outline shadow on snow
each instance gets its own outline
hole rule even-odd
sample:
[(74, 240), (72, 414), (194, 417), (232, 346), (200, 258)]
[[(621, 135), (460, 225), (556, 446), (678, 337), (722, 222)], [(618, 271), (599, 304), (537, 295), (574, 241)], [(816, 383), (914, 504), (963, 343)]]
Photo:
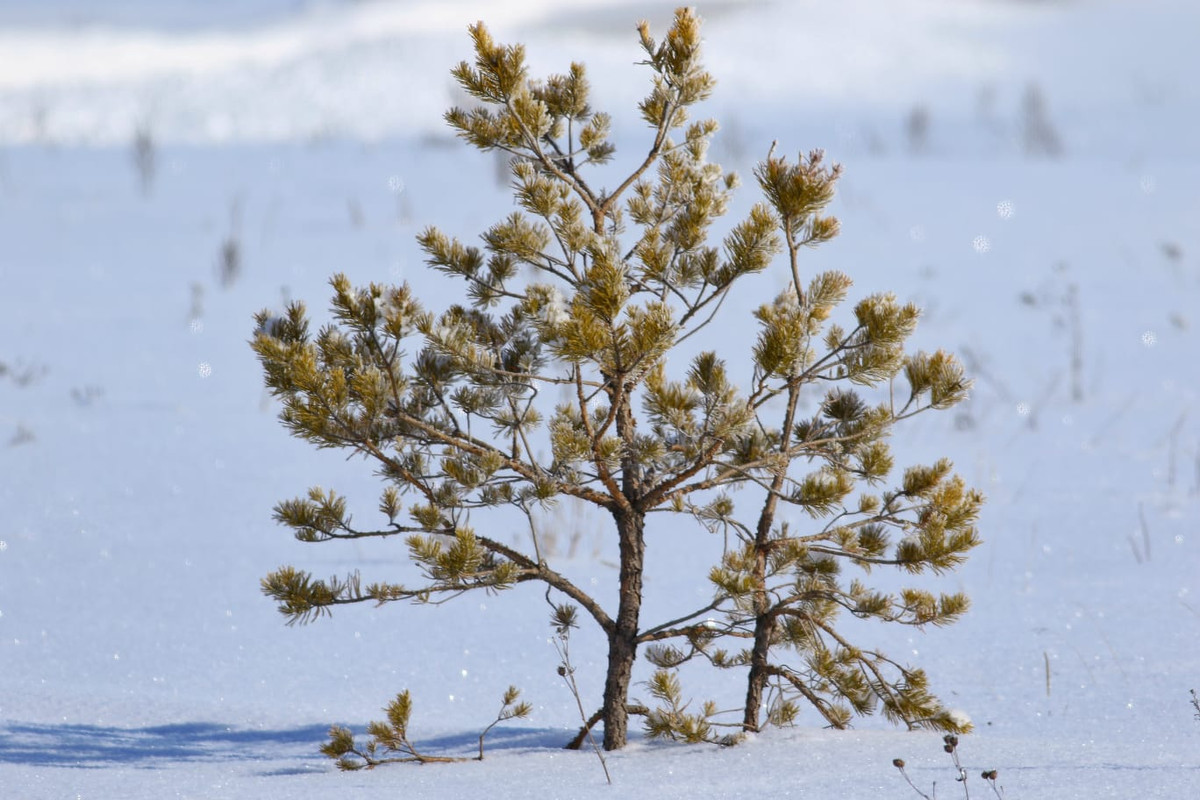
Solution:
[[(329, 726), (323, 724), (276, 730), (237, 728), (215, 723), (188, 723), (131, 728), (74, 724), (0, 723), (0, 762), (24, 765), (90, 769), (120, 766), (155, 768), (182, 762), (302, 760), (306, 763), (293, 772), (332, 763), (318, 753), (318, 747), (327, 741)], [(527, 748), (560, 748), (571, 735), (568, 731), (545, 729), (495, 728), (487, 736), (486, 751)], [(415, 739), (417, 747), (430, 754), (472, 756), (478, 753), (478, 732)], [(360, 735), (364, 726), (351, 726)]]

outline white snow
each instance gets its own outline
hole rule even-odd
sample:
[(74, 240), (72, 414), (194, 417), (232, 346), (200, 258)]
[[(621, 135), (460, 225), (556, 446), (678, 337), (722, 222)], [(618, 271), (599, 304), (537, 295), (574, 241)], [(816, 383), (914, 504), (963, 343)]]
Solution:
[[(469, 240), (512, 209), (493, 160), (451, 140), (439, 116), (454, 101), (447, 70), (470, 52), (465, 25), (484, 18), (502, 41), (524, 40), (536, 73), (588, 62), (599, 106), (614, 113), (618, 155), (631, 160), (647, 138), (633, 105), (645, 85), (632, 24), (646, 15), (660, 34), (672, 4), (339, 2), (27, 1), (0, 6), (0, 645), (0, 796), (21, 798), (566, 797), (912, 797), (891, 762), (901, 756), (917, 785), (954, 797), (952, 765), (936, 735), (903, 733), (872, 717), (846, 733), (823, 730), (815, 713), (728, 750), (635, 742), (609, 759), (616, 795), (592, 754), (557, 749), (578, 724), (575, 702), (561, 680), (540, 591), (464, 597), (443, 607), (348, 608), (306, 627), (290, 628), (259, 591), (258, 579), (285, 562), (325, 576), (361, 568), (367, 581), (406, 575), (403, 542), (298, 544), (270, 519), (273, 504), (320, 484), (346, 494), (359, 520), (373, 519), (380, 484), (368, 465), (292, 440), (279, 424), (249, 346), (255, 311), (302, 299), (322, 322), (332, 273), (345, 270), (356, 284), (404, 279), (437, 308), (461, 298), (460, 284), (424, 268), (414, 236), (429, 223)], [(805, 270), (842, 269), (856, 280), (851, 299), (887, 289), (926, 308), (916, 345), (961, 353), (977, 383), (966, 407), (916, 419), (894, 442), (899, 467), (945, 455), (990, 498), (980, 526), (984, 542), (965, 567), (928, 586), (966, 590), (974, 604), (962, 622), (942, 630), (862, 630), (864, 640), (929, 671), (934, 691), (977, 726), (958, 746), (976, 794), (980, 769), (996, 768), (1009, 798), (1191, 797), (1200, 778), (1200, 726), (1188, 694), (1200, 681), (1200, 215), (1200, 147), (1197, 143), (1200, 8), (1185, 0), (1054, 2), (924, 0), (772, 3), (726, 2), (700, 7), (718, 91), (707, 108), (724, 123), (711, 156), (746, 175), (774, 138), (785, 153), (822, 147), (846, 168), (837, 203), (841, 237), (806, 256)], [(414, 693), (413, 736), (433, 750), (467, 754), (510, 683), (535, 705), (531, 719), (498, 726), (483, 763), (340, 774), (316, 751), (333, 721), (361, 730), (401, 688)], [(720, 537), (656, 520), (649, 534), (645, 619), (668, 619), (708, 602), (705, 576), (721, 549)], [(555, 565), (611, 602), (615, 550), (600, 520), (564, 515)], [(724, 323), (699, 345), (731, 348), (731, 378), (754, 333), (749, 311), (784, 285), (783, 273), (763, 275), (722, 309)], [(1039, 85), (1065, 151), (1059, 159), (1025, 157), (1019, 106), (1029, 84)], [(586, 704), (599, 702), (604, 654), (602, 638), (585, 627), (572, 639), (572, 659)], [(684, 692), (736, 706), (740, 688), (730, 675), (685, 668)], [(151, 192), (143, 196), (132, 160), (133, 131), (145, 121), (159, 146)], [(230, 235), (240, 241), (241, 273), (222, 289), (219, 252)], [(913, 153), (904, 122), (915, 107), (929, 110), (928, 143)], [(564, 558), (567, 524), (586, 531), (573, 559)], [(756, 199), (747, 180), (730, 218)]]
[(958, 726), (962, 728), (965, 728), (972, 725), (973, 723), (969, 715), (964, 711), (960, 709), (950, 709), (947, 716), (952, 721)]

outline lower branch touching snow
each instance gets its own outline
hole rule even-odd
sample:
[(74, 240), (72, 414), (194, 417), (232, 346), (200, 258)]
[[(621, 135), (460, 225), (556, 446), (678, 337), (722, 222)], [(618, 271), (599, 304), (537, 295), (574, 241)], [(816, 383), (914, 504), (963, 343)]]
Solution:
[(346, 727), (334, 726), (330, 729), (330, 741), (321, 747), (321, 753), (335, 760), (339, 769), (349, 771), (365, 768), (370, 769), (384, 763), (450, 763), (484, 759), (485, 736), (498, 724), (509, 719), (528, 717), (532, 710), (531, 704), (518, 701), (520, 691), (510, 686), (504, 694), (501, 707), (494, 720), (486, 726), (480, 734), (478, 755), (473, 757), (433, 755), (419, 751), (408, 735), (409, 720), (412, 708), (411, 694), (405, 689), (386, 707), (387, 722), (370, 722), (366, 728), (371, 737), (362, 747), (356, 743), (351, 732)]

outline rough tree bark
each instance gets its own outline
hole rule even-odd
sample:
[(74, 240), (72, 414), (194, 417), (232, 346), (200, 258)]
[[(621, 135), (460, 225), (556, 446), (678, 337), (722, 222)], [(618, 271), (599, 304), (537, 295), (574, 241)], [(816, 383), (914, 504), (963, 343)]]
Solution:
[(621, 352), (614, 352), (617, 368), (612, 375), (606, 375), (608, 397), (614, 412), (615, 432), (624, 445), (621, 460), (620, 494), (611, 509), (618, 535), (620, 568), (618, 607), (615, 623), (609, 634), (609, 655), (603, 704), (604, 748), (609, 751), (624, 747), (627, 741), (628, 717), (627, 701), (633, 666), (636, 657), (643, 579), (645, 543), (644, 539), (645, 511), (641, 505), (644, 492), (643, 467), (634, 450), (636, 424), (631, 405), (632, 386), (620, 368)]
[(642, 600), (642, 577), (644, 561), (644, 513), (636, 511), (614, 513), (618, 530), (620, 554), (619, 601), (615, 625), (609, 635), (609, 653), (603, 705), (604, 745), (605, 750), (619, 749), (626, 744), (628, 723), (627, 701), (633, 666), (636, 656), (640, 607)]
[[(769, 654), (777, 622), (776, 614), (770, 613), (771, 603), (766, 587), (767, 563), (772, 545), (770, 536), (777, 512), (779, 494), (786, 478), (786, 464), (777, 469), (760, 515), (755, 533), (755, 548), (754, 582), (756, 588), (754, 600), (755, 628), (742, 730), (756, 733), (760, 728), (760, 712), (763, 694), (769, 674)], [(794, 380), (789, 389), (780, 448), (786, 454), (795, 419), (799, 396), (799, 386)]]

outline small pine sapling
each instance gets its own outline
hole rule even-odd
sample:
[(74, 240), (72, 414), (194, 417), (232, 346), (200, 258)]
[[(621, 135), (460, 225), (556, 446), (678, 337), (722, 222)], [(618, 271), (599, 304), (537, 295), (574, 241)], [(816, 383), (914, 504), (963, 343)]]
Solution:
[[(410, 285), (353, 287), (344, 275), (333, 278), (333, 322), (312, 336), (304, 304), (292, 303), (281, 317), (262, 311), (253, 343), (271, 391), (282, 403), (281, 420), (294, 434), (321, 448), (344, 448), (375, 461), (387, 483), (378, 506), (388, 522), (379, 528), (353, 527), (344, 497), (321, 489), (276, 506), (276, 518), (307, 543), (402, 535), (425, 580), (418, 586), (362, 582), (357, 574), (323, 581), (287, 566), (264, 578), (263, 587), (291, 622), (309, 620), (345, 603), (443, 600), (473, 589), (500, 590), (528, 581), (542, 581), (590, 616), (607, 636), (608, 660), (600, 715), (606, 750), (626, 744), (629, 685), (639, 644), (646, 515), (706, 487), (702, 472), (737, 447), (750, 411), (727, 402), (713, 357), (706, 359), (713, 410), (696, 447), (672, 450), (638, 427), (639, 391), (660, 372), (671, 348), (708, 324), (737, 279), (765, 270), (778, 245), (769, 212), (760, 204), (715, 247), (707, 243), (709, 228), (725, 211), (736, 179), (705, 158), (716, 122), (689, 122), (689, 108), (709, 96), (714, 81), (700, 61), (700, 19), (680, 8), (663, 42), (654, 41), (645, 22), (638, 30), (653, 82), (638, 111), (653, 133), (647, 152), (613, 189), (594, 187), (590, 170), (613, 159), (609, 115), (592, 110), (583, 65), (540, 82), (527, 78), (523, 47), (496, 44), (482, 23), (470, 27), (477, 58), (454, 69), (454, 78), (481, 105), (447, 112), (446, 120), (470, 145), (509, 156), (518, 210), (483, 233), (483, 249), (465, 244), (431, 227), (417, 237), (431, 267), (463, 281), (470, 306), (454, 305), (439, 315), (425, 309)], [(470, 513), (508, 507), (527, 516), (565, 495), (592, 505), (609, 515), (619, 555), (615, 614), (544, 561), (535, 538), (531, 555), (467, 525)], [(537, 400), (544, 389), (565, 389), (572, 398), (547, 414)], [(532, 444), (550, 438), (546, 457)]]
[[(669, 670), (698, 652), (718, 666), (750, 667), (743, 729), (757, 731), (764, 688), (779, 693), (770, 720), (788, 722), (798, 713), (790, 695), (806, 698), (832, 723), (845, 724), (841, 701), (864, 713), (878, 697), (889, 716), (917, 725), (944, 725), (946, 718), (925, 691), (924, 675), (849, 644), (834, 625), (837, 610), (916, 625), (947, 623), (965, 608), (965, 598), (908, 591), (894, 598), (837, 580), (838, 563), (895, 565), (910, 571), (951, 569), (976, 541), (972, 522), (981, 498), (949, 474), (948, 462), (908, 470), (900, 487), (847, 504), (858, 482), (881, 483), (892, 468), (885, 438), (893, 422), (961, 400), (968, 387), (956, 360), (944, 353), (905, 355), (902, 345), (916, 324), (917, 310), (880, 294), (859, 302), (848, 330), (827, 322), (851, 284), (840, 272), (802, 280), (799, 253), (837, 235), (837, 219), (822, 215), (839, 173), (814, 152), (793, 165), (771, 152), (755, 173), (764, 197), (716, 243), (710, 229), (726, 211), (738, 179), (706, 159), (716, 121), (690, 121), (689, 109), (710, 95), (714, 81), (700, 61), (700, 18), (681, 8), (661, 43), (643, 22), (638, 32), (653, 81), (638, 110), (653, 134), (646, 152), (613, 188), (598, 187), (593, 167), (612, 161), (611, 118), (591, 108), (583, 66), (538, 82), (527, 77), (523, 47), (496, 44), (482, 23), (470, 27), (476, 58), (453, 69), (455, 79), (480, 106), (446, 112), (447, 123), (472, 146), (508, 156), (517, 210), (482, 234), (483, 247), (470, 246), (430, 226), (417, 237), (430, 267), (461, 281), (469, 304), (428, 311), (410, 285), (354, 287), (344, 275), (333, 277), (332, 321), (313, 335), (303, 303), (291, 303), (282, 315), (260, 312), (253, 344), (287, 429), (319, 448), (342, 448), (374, 462), (385, 482), (378, 505), (384, 525), (354, 526), (344, 496), (321, 488), (277, 505), (274, 516), (305, 543), (402, 536), (422, 578), (416, 585), (362, 581), (358, 573), (322, 580), (288, 565), (266, 576), (262, 587), (291, 622), (308, 621), (346, 603), (442, 602), (472, 590), (497, 591), (533, 581), (589, 615), (607, 637), (608, 654), (602, 702), (573, 743), (602, 721), (606, 751), (625, 746), (630, 712), (643, 712), (664, 736), (710, 740), (712, 706), (690, 715)], [(703, 607), (657, 626), (641, 623), (647, 515), (659, 511), (734, 535), (738, 541), (710, 576), (717, 595)], [(715, 320), (735, 284), (764, 270), (785, 250), (791, 286), (756, 313), (760, 330), (748, 394), (737, 388), (721, 355), (707, 350), (692, 357), (682, 381), (668, 371), (668, 355)], [(569, 497), (606, 513), (618, 554), (614, 610), (551, 566), (540, 548), (533, 513)], [(655, 678), (661, 714), (630, 706), (628, 696), (638, 647), (667, 674)], [(531, 553), (469, 523), (502, 509), (515, 510), (530, 522)], [(851, 387), (888, 386), (902, 373), (912, 389), (909, 402), (868, 405)], [(749, 522), (735, 516), (732, 491), (760, 491), (761, 509)], [(780, 507), (794, 508), (824, 522), (808, 532), (792, 532)], [(791, 669), (771, 660), (772, 647), (799, 649), (806, 667)], [(733, 656), (717, 647), (728, 636), (755, 644)], [(376, 744), (405, 744), (394, 724)], [(564, 395), (552, 410), (540, 399), (549, 389)], [(890, 527), (908, 534), (888, 552)]]
[[(920, 310), (887, 294), (872, 295), (853, 307), (853, 325), (844, 328), (830, 321), (852, 284), (842, 273), (825, 272), (802, 284), (799, 251), (837, 234), (838, 221), (821, 213), (832, 199), (840, 168), (826, 166), (819, 151), (791, 163), (771, 153), (755, 172), (785, 242), (792, 282), (782, 294), (756, 311), (759, 334), (752, 353), (755, 380), (743, 403), (754, 422), (733, 457), (715, 465), (707, 480), (711, 493), (700, 502), (685, 499), (681, 506), (732, 544), (709, 576), (716, 590), (712, 606), (723, 618), (658, 631), (660, 638), (683, 637), (686, 645), (660, 644), (647, 649), (647, 658), (665, 670), (700, 655), (718, 668), (749, 668), (742, 727), (746, 733), (795, 721), (801, 701), (812, 705), (831, 727), (846, 728), (853, 716), (878, 710), (895, 723), (953, 732), (969, 731), (969, 719), (943, 707), (928, 689), (926, 673), (851, 642), (837, 624), (839, 614), (915, 626), (951, 624), (967, 609), (963, 593), (939, 594), (909, 587), (893, 594), (874, 591), (859, 579), (843, 580), (842, 566), (856, 566), (865, 574), (882, 565), (914, 574), (952, 570), (979, 541), (974, 525), (984, 498), (952, 473), (948, 459), (906, 469), (895, 487), (883, 488), (895, 464), (887, 439), (894, 425), (926, 411), (949, 408), (964, 399), (970, 384), (957, 360), (945, 352), (906, 354), (904, 344), (915, 329)], [(704, 363), (684, 383), (653, 381), (647, 387), (656, 432), (668, 442), (687, 441), (700, 428), (703, 405), (691, 399), (706, 380), (724, 384), (724, 374)], [(739, 516), (733, 489), (750, 489), (750, 515)], [(805, 527), (784, 516), (789, 509), (816, 523)], [(750, 643), (732, 652), (720, 646), (729, 639)], [(684, 735), (658, 726), (647, 728), (651, 735)], [(882, 397), (872, 404), (861, 393), (874, 387)], [(786, 663), (772, 656), (779, 649), (790, 651)], [(817, 405), (811, 414), (800, 413), (804, 401)], [(907, 398), (896, 394), (906, 383)]]
[(499, 723), (512, 719), (528, 717), (532, 710), (531, 704), (518, 700), (520, 693), (516, 687), (510, 686), (503, 696), (501, 707), (494, 720), (483, 729), (478, 740), (478, 756), (462, 757), (433, 755), (419, 751), (407, 734), (412, 707), (411, 694), (405, 689), (385, 709), (387, 720), (370, 722), (367, 727), (370, 738), (365, 745), (358, 745), (350, 730), (342, 726), (332, 726), (329, 732), (330, 741), (320, 748), (322, 754), (336, 760), (338, 768), (344, 771), (352, 771), (364, 768), (371, 769), (384, 763), (450, 763), (484, 759), (486, 735)]

